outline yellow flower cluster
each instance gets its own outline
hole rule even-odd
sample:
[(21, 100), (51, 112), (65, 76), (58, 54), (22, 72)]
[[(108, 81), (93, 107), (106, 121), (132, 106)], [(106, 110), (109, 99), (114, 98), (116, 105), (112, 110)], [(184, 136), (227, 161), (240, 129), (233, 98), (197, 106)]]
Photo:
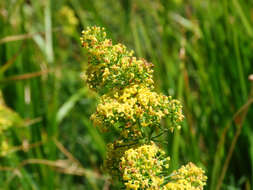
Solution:
[(67, 34), (68, 35), (72, 35), (74, 33), (75, 29), (79, 22), (78, 21), (77, 17), (75, 15), (74, 11), (68, 6), (64, 6), (59, 10), (58, 17), (59, 15), (59, 19), (57, 19), (60, 23), (58, 24), (61, 24), (63, 28), (63, 32)]
[(0, 91), (0, 157), (3, 156), (5, 156), (8, 151), (11, 147), (11, 143), (10, 145), (9, 140), (7, 133), (10, 128), (15, 126), (15, 127), (23, 125), (23, 121), (19, 116), (19, 115), (4, 105), (2, 97)]
[(168, 190), (203, 190), (203, 186), (207, 185), (206, 184), (207, 177), (203, 174), (205, 173), (204, 170), (196, 166), (192, 163), (191, 162), (184, 166), (183, 166), (179, 169), (173, 172), (170, 179), (171, 182), (167, 183), (164, 187)]
[[(180, 122), (183, 120), (182, 107), (180, 102), (171, 98), (157, 93), (153, 91), (153, 83), (152, 76), (153, 70), (151, 69), (152, 65), (143, 59), (138, 60), (136, 57), (133, 57), (133, 51), (129, 51), (124, 45), (120, 44), (113, 45), (110, 39), (106, 39), (106, 35), (104, 28), (96, 27), (88, 27), (82, 34), (81, 40), (83, 47), (87, 50), (88, 56), (88, 67), (86, 71), (86, 81), (92, 89), (103, 95), (95, 113), (91, 117), (95, 125), (100, 126), (103, 131), (115, 130), (119, 132), (120, 136), (124, 138), (131, 138), (133, 139), (145, 137), (151, 131), (160, 126), (161, 119), (165, 117), (169, 119), (171, 126), (171, 130), (180, 126)], [(147, 129), (147, 128), (155, 127), (152, 129)]]
[(160, 174), (169, 167), (169, 162), (170, 158), (165, 156), (165, 152), (158, 147), (151, 141), (151, 144), (147, 145), (143, 145), (137, 148), (131, 148), (125, 152), (121, 160), (120, 165), (120, 169), (122, 176), (124, 182), (127, 190), (138, 190), (142, 189), (149, 190), (158, 190), (162, 189), (162, 185), (164, 182), (164, 177)]
[(11, 127), (11, 126), (16, 125), (20, 125), (22, 122), (21, 118), (18, 115), (18, 114), (14, 112), (10, 109), (1, 103), (0, 104), (0, 134), (4, 131)]
[(121, 89), (132, 84), (139, 84), (141, 83), (147, 86), (153, 86), (152, 74), (153, 72), (152, 68), (152, 64), (143, 59), (138, 59), (135, 57), (133, 57), (133, 51), (128, 51), (125, 45), (119, 44), (113, 45), (111, 40), (106, 38), (106, 33), (104, 28), (97, 27), (89, 27), (84, 31), (82, 33), (81, 42), (83, 47), (87, 50), (88, 56), (88, 60), (89, 64), (85, 76), (85, 78), (90, 88), (102, 94), (106, 93), (111, 90), (116, 89)]
[(177, 127), (182, 120), (183, 120), (182, 107), (178, 100), (174, 100), (170, 97), (165, 96), (152, 91), (151, 89), (145, 86), (136, 84), (122, 90), (114, 92), (113, 94), (106, 94), (101, 97), (100, 103), (97, 107), (97, 110), (91, 117), (95, 124), (96, 125), (100, 126), (103, 130), (107, 131), (113, 128), (120, 132), (121, 136), (124, 138), (130, 138), (134, 139), (144, 136), (146, 131), (145, 128), (152, 127), (156, 128), (160, 127), (160, 122), (162, 118), (167, 117), (171, 122), (171, 128)]
[(1, 142), (0, 140), (0, 158), (2, 155), (2, 157), (6, 156), (6, 155), (10, 149), (11, 148), (7, 141), (6, 140), (2, 140)]
[(107, 146), (107, 154), (106, 158), (104, 162), (104, 167), (105, 171), (115, 178), (118, 178), (119, 180), (120, 176), (119, 165), (121, 158), (125, 152), (127, 150), (130, 148), (135, 148), (139, 146), (139, 144), (135, 142), (130, 142), (122, 140), (117, 140), (113, 143), (109, 143)]
[(109, 143), (107, 147), (107, 156), (104, 165), (107, 172), (114, 178), (118, 178), (125, 186), (127, 190), (202, 190), (206, 181), (206, 177), (203, 170), (190, 163), (169, 175), (168, 171), (170, 158), (165, 156), (165, 152), (160, 149), (151, 139), (153, 139), (152, 134), (154, 131), (158, 132), (161, 128), (160, 123), (163, 118), (168, 118), (171, 132), (176, 128), (180, 128), (180, 124), (184, 117), (182, 113), (182, 107), (179, 101), (155, 92), (154, 91), (152, 76), (152, 65), (143, 59), (138, 59), (133, 56), (133, 51), (129, 51), (124, 45), (120, 44), (113, 45), (111, 40), (106, 38), (106, 34), (104, 28), (96, 27), (88, 27), (82, 34), (81, 41), (88, 54), (88, 66), (85, 75), (85, 79), (90, 88), (102, 95), (96, 111), (91, 117), (95, 125), (100, 127), (103, 131), (116, 132), (120, 138), (113, 143)]
[(124, 154), (120, 160), (120, 171), (125, 185), (127, 190), (203, 190), (203, 186), (205, 186), (207, 178), (204, 174), (204, 170), (196, 166), (191, 162), (177, 170), (172, 173), (173, 174), (168, 175), (169, 162), (170, 158), (165, 156), (165, 154), (156, 144), (152, 142), (148, 145), (144, 145), (126, 150)]

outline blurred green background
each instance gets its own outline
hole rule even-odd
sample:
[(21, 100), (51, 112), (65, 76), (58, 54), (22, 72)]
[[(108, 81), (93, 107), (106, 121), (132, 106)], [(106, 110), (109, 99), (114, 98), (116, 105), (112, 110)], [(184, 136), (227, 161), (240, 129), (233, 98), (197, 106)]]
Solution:
[(212, 190), (227, 189), (231, 190), (244, 189), (248, 190), (253, 189), (253, 111), (250, 106), (253, 101), (253, 83), (247, 77), (253, 73), (253, 1), (248, 0), (100, 0), (0, 0), (0, 85), (1, 89), (0, 128), (0, 189), (43, 190), (105, 190), (114, 189), (101, 168), (106, 151), (105, 146), (113, 137), (102, 133), (90, 123), (89, 118), (96, 108), (97, 95), (89, 90), (80, 77), (88, 62), (79, 40), (81, 32), (86, 26), (104, 26), (114, 43), (120, 42), (135, 50), (137, 57), (143, 57), (154, 64), (156, 87), (157, 91), (177, 98), (183, 103), (185, 118), (182, 129), (162, 138), (166, 143), (164, 147), (171, 159), (171, 170), (190, 161), (205, 169), (208, 176), (208, 184), (205, 188)]

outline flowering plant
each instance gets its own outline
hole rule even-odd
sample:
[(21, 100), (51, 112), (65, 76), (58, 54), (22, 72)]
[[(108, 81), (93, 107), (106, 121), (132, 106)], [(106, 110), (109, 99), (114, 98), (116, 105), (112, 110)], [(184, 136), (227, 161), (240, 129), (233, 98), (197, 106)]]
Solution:
[(105, 28), (95, 27), (88, 27), (82, 34), (81, 40), (82, 46), (86, 49), (88, 56), (88, 67), (85, 74), (85, 79), (90, 88), (102, 96), (95, 112), (90, 118), (103, 132), (116, 132), (119, 137), (115, 142), (108, 144), (108, 152), (104, 167), (112, 177), (122, 182), (127, 190), (190, 190), (202, 190), (207, 178), (204, 174), (204, 171), (191, 163), (184, 166), (170, 174), (168, 170), (170, 157), (166, 157), (165, 153), (158, 145), (153, 142), (154, 137), (153, 134), (167, 131), (167, 129), (160, 124), (162, 119), (167, 118), (169, 122), (169, 130), (180, 129), (180, 124), (184, 117), (182, 113), (182, 106), (179, 101), (155, 92), (154, 89), (152, 75), (152, 64), (143, 59), (138, 59), (133, 56), (134, 52), (127, 49), (123, 44), (113, 44), (111, 40), (106, 38)]

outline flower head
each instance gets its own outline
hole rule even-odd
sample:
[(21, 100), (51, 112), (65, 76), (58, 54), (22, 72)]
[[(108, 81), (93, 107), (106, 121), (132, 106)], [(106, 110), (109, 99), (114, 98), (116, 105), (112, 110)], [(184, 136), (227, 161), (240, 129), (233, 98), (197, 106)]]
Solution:
[(128, 50), (123, 44), (113, 44), (111, 40), (106, 38), (106, 34), (104, 28), (96, 27), (88, 27), (82, 34), (81, 41), (88, 54), (88, 67), (84, 77), (90, 88), (102, 95), (95, 113), (91, 117), (95, 125), (100, 127), (103, 131), (114, 132), (118, 132), (120, 140), (108, 144), (107, 149), (107, 155), (104, 166), (107, 171), (113, 178), (117, 178), (125, 184), (127, 190), (202, 190), (206, 181), (206, 177), (203, 170), (190, 163), (169, 175), (168, 170), (170, 158), (165, 156), (165, 152), (160, 149), (153, 141), (152, 132), (161, 130), (161, 119), (168, 118), (171, 132), (176, 128), (180, 128), (180, 124), (184, 117), (182, 113), (182, 106), (179, 101), (155, 92), (153, 86), (152, 71), (152, 65), (143, 59), (138, 59), (133, 56), (133, 51)]
[(203, 190), (203, 186), (207, 184), (206, 183), (207, 177), (203, 174), (205, 173), (204, 170), (198, 167), (192, 163), (191, 162), (184, 166), (183, 166), (179, 169), (173, 172), (170, 179), (170, 182), (167, 184), (165, 186), (167, 190), (182, 190), (180, 189), (187, 190)]
[(101, 94), (107, 93), (111, 90), (116, 89), (121, 89), (132, 84), (138, 84), (142, 83), (148, 86), (153, 86), (152, 74), (153, 72), (152, 68), (152, 64), (148, 63), (146, 60), (133, 57), (133, 51), (129, 50), (125, 46), (121, 44), (117, 44), (113, 45), (112, 41), (106, 38), (106, 33), (104, 28), (93, 26), (95, 27), (89, 27), (84, 31), (82, 33), (81, 42), (83, 47), (87, 50), (88, 56), (88, 67), (86, 73), (86, 82), (88, 83), (90, 88), (96, 91)]
[(64, 33), (68, 35), (72, 35), (75, 31), (76, 26), (77, 26), (79, 21), (75, 15), (74, 11), (68, 6), (63, 6), (59, 11), (57, 17), (58, 15), (59, 19), (57, 19), (62, 26), (63, 30)]
[(151, 132), (160, 127), (161, 120), (164, 118), (169, 118), (170, 124), (170, 128), (173, 132), (173, 128), (180, 126), (181, 121), (183, 120), (182, 107), (179, 101), (155, 92), (154, 91), (152, 76), (152, 65), (143, 59), (138, 59), (133, 56), (133, 51), (128, 50), (124, 45), (120, 44), (113, 45), (110, 39), (106, 39), (106, 34), (104, 28), (97, 27), (89, 27), (84, 31), (82, 33), (81, 41), (83, 46), (87, 51), (89, 59), (88, 60), (88, 67), (86, 71), (86, 81), (92, 89), (103, 95), (95, 113), (91, 117), (95, 125), (99, 126), (104, 131), (110, 131), (115, 130), (119, 133), (121, 138), (128, 138), (135, 139), (147, 137)]
[(105, 131), (117, 130), (123, 138), (130, 138), (134, 139), (146, 136), (145, 135), (146, 128), (152, 128), (156, 129), (160, 127), (160, 123), (163, 118), (169, 118), (171, 125), (170, 127), (173, 128), (177, 127), (183, 119), (182, 111), (182, 107), (179, 101), (174, 100), (170, 97), (165, 96), (157, 93), (152, 90), (144, 85), (133, 85), (125, 89), (117, 91), (112, 94), (107, 94), (102, 96), (99, 104), (95, 113), (91, 117), (95, 125), (99, 126)]
[(123, 156), (121, 157), (120, 168), (123, 180), (127, 190), (143, 189), (148, 190), (160, 190), (165, 179), (160, 175), (169, 167), (168, 163), (170, 159), (169, 157), (165, 157), (165, 152), (160, 149), (156, 144), (152, 142), (149, 144), (143, 145), (136, 148), (131, 148), (125, 152)]
[(2, 132), (8, 129), (13, 126), (21, 126), (23, 123), (23, 121), (16, 112), (13, 111), (2, 103), (0, 103), (0, 136)]
[(119, 178), (120, 176), (119, 163), (120, 165), (121, 158), (124, 154), (129, 148), (135, 148), (141, 145), (138, 142), (134, 141), (117, 140), (113, 143), (111, 143), (107, 144), (107, 153), (106, 158), (104, 162), (104, 167), (105, 171), (115, 178)]

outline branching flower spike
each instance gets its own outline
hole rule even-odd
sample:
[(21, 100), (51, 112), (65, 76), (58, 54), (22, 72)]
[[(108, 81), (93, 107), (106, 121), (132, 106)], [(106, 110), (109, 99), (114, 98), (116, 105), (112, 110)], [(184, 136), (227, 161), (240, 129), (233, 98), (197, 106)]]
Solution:
[[(155, 92), (154, 89), (152, 75), (153, 71), (152, 69), (153, 65), (145, 60), (134, 57), (134, 52), (127, 49), (123, 44), (113, 44), (111, 40), (106, 38), (105, 28), (95, 27), (88, 27), (82, 33), (81, 42), (87, 53), (88, 57), (88, 65), (84, 78), (90, 89), (96, 91), (101, 97), (95, 113), (91, 115), (91, 119), (102, 131), (117, 133), (119, 138), (113, 143), (108, 143), (108, 151), (104, 166), (105, 170), (115, 179), (120, 180), (127, 190), (170, 190), (174, 189), (179, 190), (201, 190), (205, 184), (206, 178), (202, 169), (197, 167), (191, 163), (170, 174), (168, 171), (170, 158), (165, 156), (165, 152), (157, 145), (152, 141), (154, 133), (161, 134), (169, 130), (180, 129), (181, 123), (184, 117), (182, 113), (182, 106), (179, 101)], [(162, 127), (161, 122), (163, 118), (167, 118), (169, 126), (168, 128)]]

